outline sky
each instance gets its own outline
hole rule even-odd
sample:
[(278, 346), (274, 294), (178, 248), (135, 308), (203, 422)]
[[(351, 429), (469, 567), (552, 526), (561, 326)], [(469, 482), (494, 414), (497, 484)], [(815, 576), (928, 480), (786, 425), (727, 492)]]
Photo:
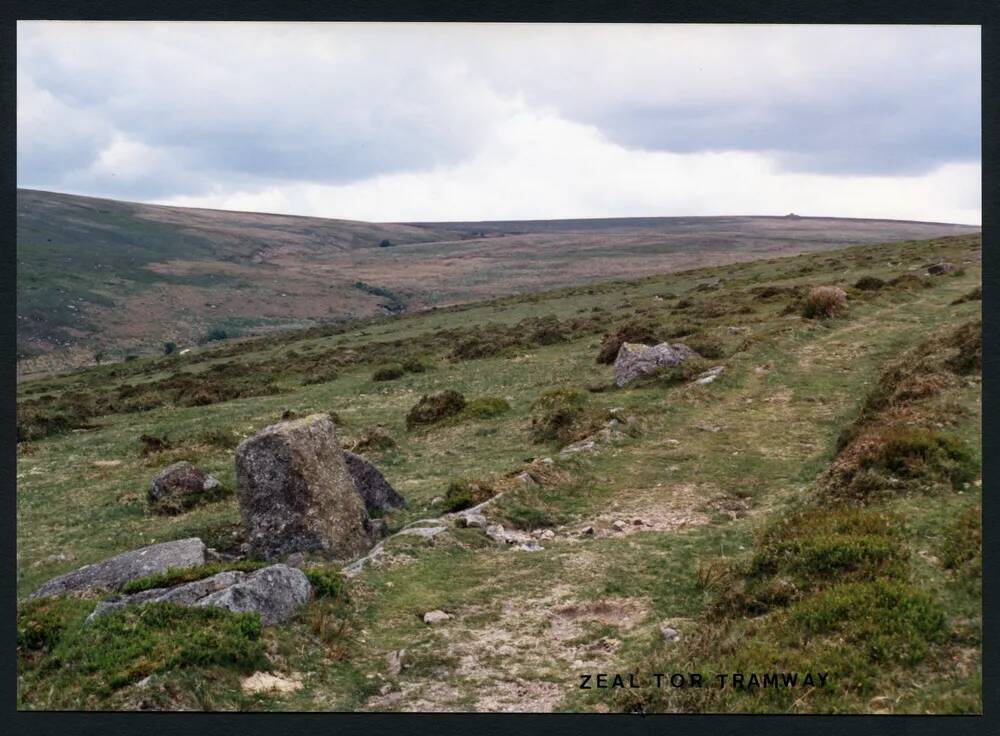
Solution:
[(980, 32), (973, 26), (871, 26), (64, 22), (18, 22), (17, 77), (18, 186), (143, 202), (389, 222), (597, 217), (788, 214), (904, 219), (981, 224)]

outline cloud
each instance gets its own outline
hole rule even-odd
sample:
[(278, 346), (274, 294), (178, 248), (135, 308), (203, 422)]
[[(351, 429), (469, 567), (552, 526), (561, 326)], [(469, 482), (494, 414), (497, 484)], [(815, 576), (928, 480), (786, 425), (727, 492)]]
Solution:
[[(837, 200), (853, 211), (871, 207), (867, 192), (881, 192), (886, 216), (915, 208), (895, 193), (915, 192), (947, 171), (979, 171), (979, 31), (973, 27), (907, 27), (403, 24), (22, 22), (18, 24), (18, 185), (130, 199), (200, 203), (229, 202), (227, 206), (376, 219), (428, 219), (446, 202), (482, 217), (642, 214), (736, 211), (739, 203), (781, 211), (799, 186), (858, 193), (845, 199), (822, 197), (797, 208), (814, 212)], [(941, 191), (926, 218), (970, 208), (949, 204), (958, 194)], [(735, 165), (746, 183), (735, 186), (725, 168)], [(781, 202), (743, 193), (770, 193)]]
[(217, 192), (207, 196), (167, 198), (161, 203), (227, 209), (280, 212), (377, 221), (425, 221), (640, 216), (787, 214), (912, 219), (978, 224), (980, 217), (979, 164), (948, 164), (916, 177), (837, 176), (786, 172), (765, 154), (737, 151), (683, 154), (639, 151), (619, 145), (592, 126), (567, 121), (553, 113), (522, 112), (507, 119), (484, 149), (468, 160), (429, 171), (381, 175), (360, 182), (338, 185), (303, 184), (255, 191)]

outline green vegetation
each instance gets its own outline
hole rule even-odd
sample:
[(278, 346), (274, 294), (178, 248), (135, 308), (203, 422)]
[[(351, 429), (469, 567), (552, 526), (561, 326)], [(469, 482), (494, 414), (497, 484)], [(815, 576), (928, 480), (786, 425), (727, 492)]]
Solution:
[[(203, 621), (188, 612), (116, 615), (96, 637), (81, 625), (95, 601), (82, 599), (21, 602), (18, 618), (19, 707), (297, 710), (522, 709), (718, 712), (981, 713), (981, 301), (959, 299), (980, 285), (978, 236), (849, 248), (573, 287), (355, 324), (329, 325), (93, 368), (18, 384), (18, 594), (22, 599), (50, 577), (141, 545), (196, 535), (218, 551), (237, 551), (242, 540), (238, 505), (232, 496), (172, 517), (152, 515), (144, 502), (150, 478), (168, 464), (185, 458), (234, 488), (233, 449), (240, 440), (284, 416), (334, 412), (339, 442), (369, 456), (408, 503), (383, 517), (389, 531), (488, 499), (487, 520), (540, 541), (540, 552), (493, 544), (479, 529), (453, 528), (430, 539), (405, 534), (387, 540), (383, 555), (347, 582), (333, 566), (304, 567), (318, 594), (293, 621), (252, 634), (228, 617)], [(830, 672), (828, 687), (804, 688), (579, 691), (580, 672), (785, 672)], [(598, 354), (632, 322), (645, 327), (649, 341), (713, 342), (720, 356), (619, 390)], [(848, 292), (850, 312), (829, 321), (801, 319), (802, 300), (820, 284)], [(252, 667), (301, 677), (302, 689), (290, 694), (245, 695), (238, 680)], [(942, 261), (964, 265), (962, 276), (923, 279), (917, 269)], [(709, 385), (694, 384), (695, 368), (722, 363), (726, 373)], [(399, 364), (408, 372), (396, 381), (372, 382), (376, 369)], [(452, 616), (443, 626), (426, 626), (421, 616), (437, 608)], [(590, 451), (559, 455), (566, 442), (594, 438)], [(405, 648), (404, 668), (390, 675), (386, 656)], [(204, 387), (219, 400), (194, 404), (192, 394)], [(669, 643), (658, 632), (665, 622), (681, 633)], [(864, 276), (885, 282), (878, 290), (857, 287)], [(143, 434), (166, 445), (143, 454)], [(203, 635), (201, 661), (188, 643)], [(268, 392), (240, 394), (250, 381)], [(411, 370), (411, 359), (433, 370)]]

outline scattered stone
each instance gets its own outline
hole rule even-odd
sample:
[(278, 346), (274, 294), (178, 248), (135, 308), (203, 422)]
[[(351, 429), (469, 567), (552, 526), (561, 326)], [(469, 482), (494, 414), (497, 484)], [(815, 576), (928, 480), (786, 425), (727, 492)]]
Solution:
[(532, 552), (543, 551), (544, 549), (536, 540), (529, 540), (528, 541), (517, 544), (515, 548), (520, 551)]
[(593, 526), (588, 526), (580, 531), (580, 536), (594, 536), (596, 532)]
[(507, 542), (505, 531), (502, 525), (498, 524), (491, 524), (484, 529), (487, 536), (497, 542), (503, 543)]
[(671, 345), (663, 343), (653, 346), (625, 342), (621, 345), (614, 363), (614, 382), (618, 387), (622, 387), (641, 377), (652, 375), (665, 367), (673, 367), (692, 357), (697, 357), (697, 353), (682, 343)]
[(434, 610), (425, 613), (423, 617), (424, 624), (432, 625), (446, 621), (450, 619), (450, 615), (440, 610)]
[(315, 414), (304, 418), (271, 425), (241, 443), (236, 450), (237, 491), (251, 556), (267, 560), (274, 560), (296, 551), (320, 551), (334, 558), (345, 559), (354, 557), (368, 550), (373, 543), (364, 502), (356, 488), (337, 440), (334, 424), (328, 414)]
[(435, 497), (430, 500), (430, 505), (435, 506), (439, 505), (444, 502), (444, 497), (440, 496)]
[[(399, 675), (405, 665), (405, 661), (406, 649), (401, 649), (389, 653), (386, 658), (388, 663), (388, 669), (389, 675), (394, 677)], [(392, 689), (390, 685), (384, 685), (383, 689), (389, 688), (386, 692)]]
[(666, 444), (673, 446), (677, 446), (681, 444), (679, 440), (672, 438), (667, 438), (664, 440)]
[(749, 328), (744, 326), (729, 326), (728, 331), (732, 334), (744, 334), (749, 332)]
[(426, 539), (430, 539), (448, 530), (445, 526), (423, 526), (421, 527), (412, 527), (400, 530), (397, 534), (400, 535), (407, 535), (418, 536)]
[(660, 633), (664, 641), (670, 642), (679, 639), (680, 634), (676, 629), (666, 624), (660, 626)]
[(301, 570), (279, 563), (250, 573), (239, 571), (227, 571), (199, 580), (168, 588), (156, 588), (129, 595), (119, 596), (100, 602), (87, 619), (87, 623), (126, 606), (162, 602), (191, 607), (209, 606), (228, 610), (235, 613), (256, 612), (260, 614), (261, 624), (265, 626), (283, 622), (291, 618), (300, 607), (309, 601), (312, 589), (307, 577)]
[(345, 463), (354, 483), (364, 502), (366, 510), (370, 514), (376, 511), (385, 512), (405, 506), (405, 500), (386, 480), (379, 470), (361, 456), (349, 451), (343, 451)]
[(83, 567), (50, 580), (28, 597), (33, 598), (63, 595), (80, 591), (102, 589), (116, 591), (131, 580), (164, 572), (169, 569), (188, 568), (205, 564), (205, 545), (198, 537), (179, 540), (152, 545), (118, 555), (100, 562)]
[(557, 536), (554, 531), (550, 529), (544, 529), (541, 533), (539, 538), (543, 540), (549, 540), (553, 539)]
[(480, 528), (484, 529), (488, 526), (488, 522), (485, 516), (477, 512), (473, 512), (460, 515), (457, 520), (460, 526), (472, 528)]
[(619, 532), (623, 532), (627, 529), (628, 525), (622, 520), (617, 520), (613, 522), (612, 526), (615, 530)]
[(927, 272), (930, 275), (941, 275), (949, 273), (955, 270), (957, 268), (953, 263), (943, 262), (928, 267)]
[(95, 467), (99, 467), (103, 468), (108, 467), (116, 467), (121, 465), (122, 460), (97, 460), (92, 463)]
[(241, 681), (242, 690), (247, 694), (274, 693), (285, 694), (297, 691), (302, 688), (302, 682), (296, 677), (288, 677), (278, 676), (263, 672), (256, 672)]
[(724, 366), (715, 366), (701, 374), (696, 378), (695, 383), (699, 385), (705, 385), (714, 382), (724, 371)]
[(560, 456), (565, 456), (581, 452), (586, 452), (594, 450), (596, 446), (595, 440), (590, 439), (584, 439), (563, 448), (560, 452)]
[(220, 482), (215, 478), (186, 461), (180, 461), (165, 468), (152, 480), (148, 496), (148, 501), (152, 512), (164, 514), (177, 514), (208, 501), (214, 500), (221, 496), (224, 491)]
[(544, 465), (550, 465), (554, 464), (553, 458), (549, 457), (544, 457), (539, 460), (538, 463)]
[(633, 526), (637, 526), (639, 527), (644, 526), (646, 525), (644, 521), (641, 519), (637, 518), (632, 521)]

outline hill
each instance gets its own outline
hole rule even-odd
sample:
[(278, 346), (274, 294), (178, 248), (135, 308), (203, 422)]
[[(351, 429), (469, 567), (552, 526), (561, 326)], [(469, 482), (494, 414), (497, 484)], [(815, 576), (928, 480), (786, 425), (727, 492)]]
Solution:
[[(860, 246), (593, 283), (347, 325), (317, 327), (25, 381), (18, 386), (17, 513), (19, 709), (370, 710), (535, 710), (830, 713), (981, 713), (981, 239), (972, 235)], [(441, 533), (391, 536), (381, 555), (336, 586), (338, 567), (317, 559), (305, 563), (327, 591), (287, 624), (260, 628), (249, 621), (187, 608), (167, 615), (112, 613), (96, 628), (84, 628), (94, 597), (27, 603), (23, 598), (50, 577), (145, 544), (197, 536), (221, 553), (238, 554), (243, 535), (237, 502), (230, 492), (173, 517), (152, 513), (145, 498), (152, 477), (170, 463), (188, 459), (233, 489), (236, 443), (282, 417), (331, 411), (341, 442), (367, 455), (409, 504), (383, 517), (390, 534), (416, 521)], [(621, 338), (683, 342), (703, 355), (703, 362), (618, 389), (598, 356)], [(656, 689), (653, 673), (769, 674), (827, 674), (825, 686)], [(496, 543), (480, 529), (453, 527), (442, 514), (485, 497), (488, 521), (541, 547)], [(408, 427), (407, 414), (423, 395), (448, 389), (463, 393), (467, 408), (435, 424)], [(843, 288), (848, 311), (824, 319), (805, 308), (809, 291), (820, 285)], [(581, 674), (634, 672), (645, 687), (633, 690), (580, 690)], [(285, 693), (247, 693), (240, 683), (255, 670), (271, 671), (298, 688)], [(451, 617), (432, 627), (421, 617), (437, 608)], [(695, 380), (702, 369), (723, 368), (712, 383)], [(929, 275), (929, 264), (953, 263), (948, 274)]]
[(185, 347), (201, 341), (401, 312), (570, 285), (842, 246), (977, 232), (978, 228), (930, 223), (797, 217), (654, 218), (476, 223), (429, 223), (385, 224), (148, 205), (21, 189), (17, 195), (18, 334), (19, 373), (23, 375), (94, 363), (95, 356), (117, 361), (129, 354), (160, 352), (167, 341)]

